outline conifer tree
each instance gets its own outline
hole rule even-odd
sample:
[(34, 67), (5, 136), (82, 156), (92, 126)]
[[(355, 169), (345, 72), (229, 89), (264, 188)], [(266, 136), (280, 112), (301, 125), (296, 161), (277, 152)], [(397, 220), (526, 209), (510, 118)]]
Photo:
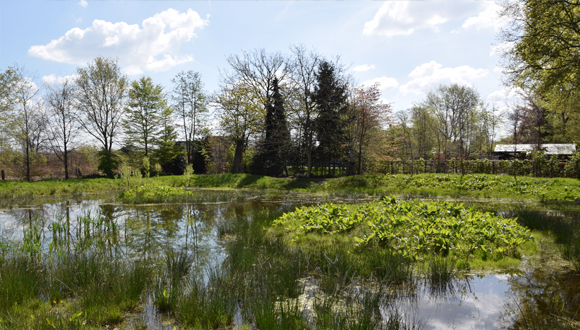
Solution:
[(276, 176), (281, 174), (283, 165), (287, 175), (287, 168), (286, 170), (288, 152), (291, 147), (289, 131), (283, 102), (283, 98), (280, 92), (279, 83), (278, 79), (274, 79), (273, 84), (273, 94), (267, 105), (265, 124), (265, 138), (260, 144), (253, 162), (253, 172), (256, 174), (266, 174)]
[(318, 143), (318, 148), (319, 157), (328, 162), (329, 167), (332, 158), (337, 158), (342, 156), (345, 137), (345, 122), (344, 117), (347, 110), (347, 86), (340, 78), (336, 71), (335, 65), (323, 60), (319, 65), (318, 71), (316, 76), (317, 80), (317, 84), (315, 88), (313, 97), (318, 111), (318, 116), (315, 123), (315, 127)]

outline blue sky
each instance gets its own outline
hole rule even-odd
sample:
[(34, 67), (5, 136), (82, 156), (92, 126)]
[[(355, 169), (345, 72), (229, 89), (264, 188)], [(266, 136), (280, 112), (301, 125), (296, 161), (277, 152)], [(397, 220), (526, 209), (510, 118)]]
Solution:
[(184, 69), (200, 72), (208, 93), (217, 90), (220, 80), (219, 69), (227, 69), (227, 56), (258, 48), (287, 53), (290, 44), (303, 44), (328, 57), (340, 55), (343, 63), (350, 65), (357, 83), (381, 82), (383, 98), (393, 105), (395, 111), (405, 109), (422, 100), (426, 93), (439, 85), (453, 82), (475, 86), (485, 100), (493, 99), (501, 105), (506, 95), (498, 67), (500, 56), (493, 53), (493, 44), (498, 44), (496, 36), (503, 23), (496, 15), (497, 7), (494, 1), (462, 0), (458, 1), (164, 1), (0, 1), (0, 63), (3, 69), (15, 63), (35, 73), (37, 84), (75, 73), (77, 67), (82, 66), (97, 56), (117, 57), (124, 71), (133, 79), (147, 74), (169, 91), (171, 78)]

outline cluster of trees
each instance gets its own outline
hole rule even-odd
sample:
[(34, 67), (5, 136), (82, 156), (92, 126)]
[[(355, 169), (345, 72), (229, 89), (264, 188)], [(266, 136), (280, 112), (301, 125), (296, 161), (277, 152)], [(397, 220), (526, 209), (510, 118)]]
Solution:
[(292, 46), (290, 56), (279, 53), (268, 53), (262, 49), (228, 57), (229, 69), (222, 71), (222, 85), (214, 100), (222, 133), (232, 137), (234, 152), (231, 171), (235, 173), (247, 171), (257, 174), (279, 175), (288, 171), (288, 166), (304, 168), (306, 177), (312, 176), (313, 163), (324, 164), (322, 167), (329, 171), (332, 163), (341, 162), (353, 172), (360, 173), (371, 160), (382, 157), (388, 157), (391, 150), (385, 147), (392, 139), (387, 130), (392, 123), (390, 105), (380, 102), (379, 85), (352, 87), (352, 80), (344, 66), (337, 60), (329, 60), (301, 46)]
[(521, 102), (513, 106), (508, 118), (511, 123), (513, 133), (510, 138), (511, 142), (524, 143), (580, 143), (580, 94), (578, 90), (580, 86), (580, 22), (580, 1), (576, 0), (542, 1), (524, 0), (502, 0), (500, 15), (509, 23), (498, 35), (504, 49), (502, 64), (506, 84), (519, 90)]
[(397, 135), (401, 141), (399, 153), (404, 159), (452, 159), (476, 159), (481, 155), (490, 155), (493, 150), (497, 134), (502, 123), (502, 117), (495, 107), (487, 106), (475, 88), (456, 84), (443, 85), (428, 93), (424, 100), (414, 105), (411, 109), (397, 113), (398, 123), (396, 127)]
[[(52, 152), (62, 162), (65, 179), (70, 177), (70, 153), (81, 146), (90, 135), (100, 146), (98, 170), (112, 177), (120, 164), (118, 153), (113, 148), (120, 143), (124, 145), (123, 150), (130, 153), (131, 166), (136, 167), (148, 174), (152, 168), (170, 173), (183, 172), (186, 160), (192, 162), (194, 151), (188, 147), (183, 151), (176, 141), (178, 128), (182, 130), (186, 141), (191, 142), (207, 130), (200, 125), (208, 111), (208, 98), (204, 91), (199, 74), (192, 72), (181, 72), (172, 80), (174, 84), (170, 103), (162, 86), (154, 84), (150, 77), (142, 77), (132, 82), (123, 74), (116, 60), (98, 57), (84, 68), (78, 68), (75, 76), (43, 85), (44, 93), (23, 68), (11, 67), (0, 74), (1, 103), (0, 146), (3, 155), (13, 155), (5, 158), (24, 168), (24, 177), (29, 181), (32, 176), (32, 167), (42, 156), (39, 152)], [(190, 147), (194, 143), (185, 143)]]
[(39, 87), (25, 70), (16, 66), (0, 72), (0, 150), (3, 159), (17, 164), (25, 178), (30, 179), (32, 165), (43, 161), (40, 151), (53, 153), (62, 162), (65, 177), (70, 177), (69, 158), (71, 151), (79, 148), (84, 136), (92, 136), (99, 145), (99, 170), (112, 176), (120, 164), (118, 146), (131, 154), (132, 165), (147, 173), (152, 170), (178, 173), (191, 163), (198, 174), (208, 169), (274, 175), (288, 174), (289, 168), (311, 176), (315, 167), (330, 175), (333, 164), (339, 163), (352, 174), (379, 169), (386, 159), (467, 159), (492, 152), (502, 120), (510, 121), (511, 133), (503, 141), (519, 143), (575, 143), (580, 140), (580, 52), (580, 0), (543, 1), (521, 0), (504, 0), (501, 14), (509, 23), (499, 36), (504, 45), (503, 64), (506, 84), (517, 89), (521, 96), (507, 117), (502, 118), (496, 109), (485, 104), (475, 88), (455, 84), (437, 87), (411, 108), (393, 115), (389, 104), (380, 102), (379, 85), (356, 87), (346, 67), (337, 59), (328, 59), (302, 46), (292, 46), (287, 54), (256, 49), (227, 57), (228, 67), (221, 71), (221, 87), (211, 95), (205, 91), (199, 73), (191, 71), (179, 73), (172, 81), (172, 89), (167, 91), (147, 76), (131, 81), (124, 75), (115, 59), (98, 58), (76, 72), (73, 77)]
[[(0, 152), (25, 170), (23, 177), (29, 180), (35, 175), (31, 170), (43, 153), (51, 152), (61, 160), (65, 179), (71, 177), (70, 154), (90, 137), (99, 144), (98, 169), (107, 176), (114, 176), (120, 164), (119, 151), (129, 154), (130, 167), (138, 168), (146, 174), (153, 170), (174, 173), (182, 172), (187, 164), (192, 164), (195, 171), (203, 173), (211, 162), (226, 162), (225, 171), (275, 175), (288, 174), (288, 168), (304, 168), (307, 176), (311, 176), (313, 163), (326, 164), (326, 170), (333, 163), (347, 164), (352, 172), (362, 172), (370, 160), (389, 156), (393, 149), (383, 147), (389, 144), (389, 128), (392, 123), (390, 105), (380, 102), (379, 85), (354, 87), (345, 67), (337, 60), (331, 61), (301, 46), (294, 46), (290, 55), (256, 50), (228, 57), (228, 69), (223, 70), (220, 90), (211, 95), (204, 91), (200, 74), (192, 71), (181, 72), (172, 79), (172, 90), (168, 92), (146, 75), (132, 82), (123, 74), (116, 60), (98, 57), (71, 77), (46, 84), (40, 88), (25, 70), (16, 66), (0, 73), (1, 123)], [(217, 125), (211, 137), (209, 127)], [(219, 153), (226, 154), (225, 160), (221, 159)]]

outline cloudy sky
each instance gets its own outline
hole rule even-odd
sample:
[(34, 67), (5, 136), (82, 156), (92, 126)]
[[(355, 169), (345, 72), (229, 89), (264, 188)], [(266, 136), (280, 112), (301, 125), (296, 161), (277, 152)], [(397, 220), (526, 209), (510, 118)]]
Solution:
[(125, 73), (134, 79), (146, 74), (170, 90), (172, 76), (183, 70), (199, 71), (209, 93), (215, 91), (220, 83), (219, 69), (227, 68), (226, 57), (257, 48), (287, 53), (290, 44), (303, 44), (328, 57), (340, 55), (342, 62), (350, 66), (359, 85), (381, 82), (383, 98), (392, 104), (395, 111), (405, 109), (422, 100), (427, 92), (441, 84), (458, 83), (476, 87), (484, 99), (500, 102), (505, 98), (498, 65), (499, 57), (493, 46), (503, 22), (496, 15), (497, 7), (494, 1), (468, 0), (424, 1), (141, 1), (15, 1), (1, 0), (0, 5), (0, 62), (2, 70), (16, 63), (35, 73), (37, 84), (75, 73), (77, 67), (85, 65), (97, 56), (117, 57)]

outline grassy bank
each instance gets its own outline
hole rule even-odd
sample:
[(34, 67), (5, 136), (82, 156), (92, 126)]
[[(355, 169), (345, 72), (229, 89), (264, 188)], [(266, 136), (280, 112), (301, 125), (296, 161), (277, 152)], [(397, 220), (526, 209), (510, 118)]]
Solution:
[(108, 192), (121, 192), (144, 184), (174, 187), (230, 188), (269, 189), (287, 191), (325, 193), (342, 193), (347, 192), (380, 195), (399, 195), (433, 197), (453, 197), (541, 200), (574, 201), (580, 199), (580, 180), (565, 178), (541, 178), (478, 174), (469, 175), (441, 174), (397, 175), (367, 175), (322, 179), (275, 178), (245, 174), (223, 174), (219, 175), (194, 175), (188, 179), (182, 176), (168, 176), (148, 178), (110, 179), (96, 179), (50, 180), (34, 182), (14, 181), (0, 181), (0, 198), (5, 205), (11, 202), (23, 202), (42, 196), (77, 195)]

